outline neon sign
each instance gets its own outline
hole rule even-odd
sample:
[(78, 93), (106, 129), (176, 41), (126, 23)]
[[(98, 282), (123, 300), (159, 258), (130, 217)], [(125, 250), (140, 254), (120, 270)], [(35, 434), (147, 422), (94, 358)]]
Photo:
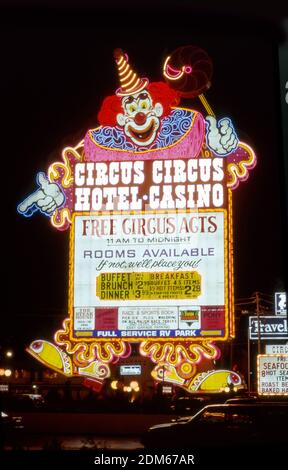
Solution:
[(258, 394), (260, 395), (267, 396), (288, 395), (288, 354), (267, 354), (263, 355), (257, 355), (257, 376)]
[[(38, 210), (49, 217), (53, 226), (60, 230), (70, 229), (70, 246), (68, 317), (55, 335), (55, 344), (44, 340), (34, 341), (27, 350), (43, 363), (68, 376), (79, 375), (85, 377), (87, 383), (101, 384), (110, 374), (110, 364), (130, 355), (132, 342), (138, 342), (140, 353), (156, 364), (151, 376), (161, 381), (158, 371), (168, 369), (164, 379), (192, 391), (196, 386), (200, 363), (215, 360), (221, 355), (216, 342), (234, 337), (232, 199), (232, 190), (248, 178), (249, 172), (256, 164), (255, 154), (247, 144), (240, 142), (230, 118), (217, 120), (203, 92), (209, 88), (212, 71), (211, 61), (205, 52), (188, 45), (180, 55), (177, 49), (165, 60), (163, 72), (166, 82), (149, 82), (148, 78), (139, 77), (130, 64), (129, 57), (118, 48), (114, 53), (120, 84), (115, 94), (105, 98), (98, 116), (100, 126), (90, 130), (76, 147), (68, 147), (63, 150), (62, 161), (53, 163), (46, 174), (42, 172), (37, 175), (37, 189), (18, 206), (19, 213), (29, 218)], [(180, 97), (197, 97), (208, 115), (205, 119), (200, 111), (179, 107)], [(229, 378), (229, 371), (224, 371), (220, 378)], [(194, 58), (202, 56), (202, 67)], [(178, 63), (181, 57), (185, 57), (185, 63)]]

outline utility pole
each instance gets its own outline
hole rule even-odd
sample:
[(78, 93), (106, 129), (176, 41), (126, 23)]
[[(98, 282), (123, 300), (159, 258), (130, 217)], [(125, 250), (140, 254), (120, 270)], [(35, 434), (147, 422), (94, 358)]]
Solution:
[(250, 395), (251, 389), (251, 366), (250, 349), (250, 329), (249, 327), (249, 331), (247, 339), (247, 353), (248, 369), (248, 392)]
[[(257, 337), (258, 341), (257, 348), (257, 355), (261, 354), (261, 319), (260, 314), (263, 313), (263, 309), (267, 314), (267, 310), (271, 309), (274, 304), (272, 301), (272, 295), (264, 294), (260, 292), (254, 292), (251, 297), (243, 298), (239, 299), (237, 303), (234, 304), (241, 309), (241, 314), (248, 314), (249, 316), (253, 316), (257, 315), (257, 321), (258, 333)], [(254, 380), (252, 381), (254, 365), (254, 347), (251, 352), (250, 334), (251, 335), (250, 329), (248, 327), (247, 342), (247, 362), (248, 384), (248, 392), (250, 392), (253, 384)], [(253, 360), (253, 369), (251, 366), (251, 360)], [(242, 310), (242, 305), (243, 307), (246, 310)], [(253, 356), (251, 353), (253, 350)], [(253, 336), (253, 341), (255, 338)]]
[(258, 355), (261, 354), (261, 341), (260, 324), (260, 303), (259, 305), (260, 300), (259, 296), (259, 292), (256, 292), (255, 295), (256, 301), (255, 299), (256, 305), (256, 310), (258, 326), (258, 347), (257, 349)]

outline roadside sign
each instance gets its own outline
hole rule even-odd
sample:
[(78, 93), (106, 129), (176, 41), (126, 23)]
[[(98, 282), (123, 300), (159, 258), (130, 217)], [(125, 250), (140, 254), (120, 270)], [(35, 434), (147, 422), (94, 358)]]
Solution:
[(288, 355), (273, 354), (275, 355), (257, 355), (257, 365), (258, 387), (258, 394), (263, 395), (288, 395)]
[(276, 292), (275, 295), (275, 315), (287, 315), (287, 297), (286, 292)]
[(259, 316), (259, 320), (257, 316), (249, 316), (249, 336), (250, 340), (258, 340), (258, 325), (260, 332), (260, 339), (284, 339), (288, 339), (287, 318), (283, 317), (271, 316)]
[(270, 345), (265, 345), (265, 353), (268, 354), (288, 354), (288, 344), (274, 345), (276, 344), (268, 344)]

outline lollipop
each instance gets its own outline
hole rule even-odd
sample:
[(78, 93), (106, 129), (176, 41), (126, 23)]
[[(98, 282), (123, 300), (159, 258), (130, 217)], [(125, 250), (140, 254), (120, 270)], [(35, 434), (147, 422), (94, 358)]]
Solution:
[(199, 97), (206, 110), (209, 115), (214, 115), (212, 110), (203, 94), (207, 90), (210, 88), (213, 68), (211, 59), (205, 51), (195, 46), (183, 46), (173, 51), (166, 59), (163, 68), (163, 74), (166, 82), (184, 98), (192, 98)]

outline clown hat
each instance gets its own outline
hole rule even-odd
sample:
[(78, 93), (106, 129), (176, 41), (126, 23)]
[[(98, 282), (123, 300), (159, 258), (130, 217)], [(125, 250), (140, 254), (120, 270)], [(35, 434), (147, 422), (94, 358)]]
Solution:
[(129, 63), (127, 54), (126, 54), (120, 49), (114, 49), (114, 56), (117, 65), (120, 82), (121, 87), (116, 90), (116, 96), (127, 96), (139, 92), (145, 88), (149, 83), (148, 78), (139, 78), (135, 72), (134, 72)]

